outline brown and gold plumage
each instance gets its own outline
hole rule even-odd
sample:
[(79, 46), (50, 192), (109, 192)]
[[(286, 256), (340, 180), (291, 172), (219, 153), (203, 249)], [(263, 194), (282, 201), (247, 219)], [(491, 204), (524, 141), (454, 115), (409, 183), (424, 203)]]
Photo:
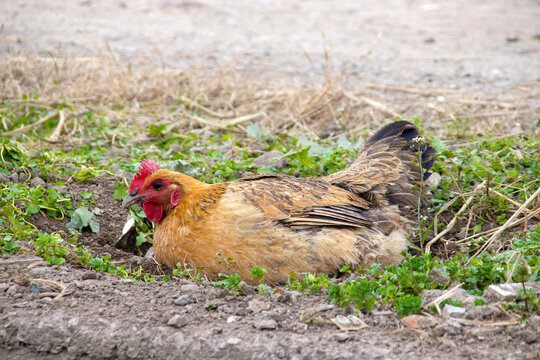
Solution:
[[(398, 121), (384, 127), (366, 141), (358, 156), (342, 171), (320, 178), (299, 178), (276, 174), (267, 174), (216, 184), (207, 184), (180, 173), (160, 169), (152, 161), (145, 161), (130, 186), (130, 193), (124, 200), (124, 207), (140, 202), (148, 218), (157, 223), (154, 239), (154, 251), (157, 261), (173, 269), (179, 263), (195, 266), (212, 279), (220, 273), (237, 273), (247, 280), (254, 265), (267, 269), (266, 278), (273, 282), (285, 282), (290, 272), (336, 273), (344, 264), (353, 267), (370, 263), (393, 264), (401, 261), (400, 252), (405, 249), (410, 226), (405, 213), (418, 208), (419, 194), (416, 185), (430, 174), (426, 171), (433, 165), (435, 152), (430, 145), (417, 143), (418, 129), (407, 121)], [(218, 262), (216, 257), (231, 260)]]

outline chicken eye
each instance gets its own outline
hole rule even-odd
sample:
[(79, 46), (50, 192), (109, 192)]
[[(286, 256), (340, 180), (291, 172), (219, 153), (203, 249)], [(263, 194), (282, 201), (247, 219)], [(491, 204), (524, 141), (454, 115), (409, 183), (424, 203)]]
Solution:
[(157, 180), (152, 183), (152, 187), (156, 190), (160, 190), (162, 189), (164, 184), (163, 183), (161, 180)]

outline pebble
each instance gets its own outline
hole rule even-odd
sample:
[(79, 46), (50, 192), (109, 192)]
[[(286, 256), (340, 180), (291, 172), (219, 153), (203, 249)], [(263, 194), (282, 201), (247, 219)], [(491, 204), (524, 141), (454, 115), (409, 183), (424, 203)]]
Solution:
[(335, 334), (333, 337), (333, 339), (339, 342), (344, 342), (350, 339), (350, 335), (345, 332), (340, 332), (342, 333)]
[(53, 190), (57, 192), (58, 193), (59, 193), (63, 194), (68, 192), (68, 188), (65, 186), (53, 186)]
[(8, 175), (8, 181), (12, 181), (10, 182), (17, 183), (18, 181), (18, 174), (15, 172)]
[(234, 322), (237, 321), (238, 317), (236, 316), (229, 316), (227, 319), (227, 323), (229, 323), (229, 324)]
[(464, 317), (467, 310), (465, 308), (451, 305), (452, 304), (446, 304), (443, 309), (442, 311), (443, 315), (447, 316), (448, 317), (459, 318), (463, 318)]
[(5, 174), (1, 173), (0, 174), (0, 183), (8, 183), (6, 182), (10, 181), (8, 177)]
[(232, 345), (238, 345), (241, 341), (241, 339), (237, 338), (231, 338), (227, 339), (227, 344)]
[(540, 329), (540, 315), (533, 314), (527, 321), (527, 324), (533, 328), (538, 329)]
[(436, 325), (437, 325), (438, 321), (433, 317), (418, 315), (410, 315), (401, 319), (402, 324), (403, 324), (408, 327), (413, 329), (417, 329), (430, 328)]
[(254, 325), (254, 327), (259, 330), (272, 330), (276, 329), (278, 325), (276, 321), (271, 319), (264, 319), (257, 321)]
[(288, 292), (284, 293), (280, 293), (274, 294), (273, 293), (272, 298), (275, 298), (277, 302), (286, 303), (291, 302), (292, 298), (290, 293)]
[(502, 327), (494, 326), (490, 327), (481, 327), (473, 328), (470, 332), (471, 335), (477, 336), (481, 340), (490, 338), (497, 334), (501, 333), (502, 331)]
[(15, 294), (16, 293), (17, 293), (19, 286), (20, 285), (14, 284), (12, 285), (7, 289), (6, 294), (11, 295)]
[(263, 301), (256, 298), (255, 298), (249, 302), (248, 305), (249, 309), (250, 309), (255, 313), (270, 309), (270, 303), (266, 302)]
[(460, 332), (460, 328), (453, 326), (456, 324), (451, 324), (450, 321), (445, 321), (445, 322), (435, 327), (432, 332), (434, 336), (442, 336), (446, 334), (450, 334), (452, 335), (457, 334)]
[(41, 178), (39, 177), (35, 177), (31, 179), (30, 184), (33, 188), (38, 187), (44, 187), (46, 186), (46, 182)]
[[(507, 283), (509, 284), (504, 284), (490, 285), (486, 291), (484, 295), (487, 298), (493, 298), (500, 301), (514, 301), (517, 297), (519, 291), (522, 290), (523, 286), (521, 283)], [(540, 282), (526, 282), (524, 287), (534, 289), (537, 295), (540, 293)]]
[(525, 343), (530, 344), (538, 342), (540, 342), (540, 335), (535, 332), (531, 330), (523, 330), (525, 331), (521, 332), (521, 337)]
[(81, 280), (93, 280), (98, 279), (98, 276), (96, 272), (90, 271), (88, 271), (81, 275)]
[(154, 251), (153, 247), (150, 247), (147, 251), (144, 257), (146, 258), (150, 258), (151, 259), (154, 255)]
[(174, 303), (175, 305), (184, 306), (190, 303), (191, 301), (191, 299), (189, 295), (185, 294), (183, 295), (181, 295), (174, 300)]
[(30, 175), (29, 174), (25, 172), (20, 172), (22, 173), (19, 173), (18, 179), (20, 183), (24, 183), (25, 182), (29, 179)]
[(251, 285), (244, 283), (243, 282), (240, 286), (240, 288), (241, 292), (245, 295), (254, 295), (256, 294), (256, 290)]
[(188, 324), (188, 320), (184, 317), (180, 315), (173, 315), (175, 316), (171, 317), (167, 323), (167, 325), (172, 326), (177, 328), (181, 328), (187, 325)]
[(358, 317), (353, 315), (343, 316), (345, 315), (337, 315), (335, 319), (332, 320), (335, 325), (342, 330), (358, 330), (364, 327), (367, 327), (367, 324)]
[(471, 320), (482, 320), (487, 318), (492, 319), (502, 315), (502, 311), (494, 305), (483, 305), (479, 306), (476, 306), (468, 310), (465, 315), (465, 318)]
[(427, 180), (425, 180), (424, 184), (429, 187), (436, 187), (440, 184), (442, 177), (438, 173), (434, 172), (433, 171)]
[(181, 292), (195, 292), (199, 290), (199, 286), (195, 284), (185, 284), (180, 287)]

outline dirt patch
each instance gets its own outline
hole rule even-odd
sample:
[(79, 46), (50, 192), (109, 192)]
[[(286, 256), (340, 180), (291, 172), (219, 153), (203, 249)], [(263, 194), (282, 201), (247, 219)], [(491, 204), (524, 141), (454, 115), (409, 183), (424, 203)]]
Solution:
[[(205, 283), (197, 283), (177, 279), (167, 283), (134, 283), (75, 268), (35, 266), (28, 270), (28, 265), (40, 259), (18, 257), (0, 260), (3, 276), (0, 292), (1, 304), (0, 354), (16, 360), (31, 357), (63, 359), (94, 358), (167, 358), (174, 354), (179, 354), (188, 359), (213, 358), (260, 359), (289, 358), (293, 359), (314, 358), (344, 359), (357, 357), (402, 359), (421, 357), (432, 359), (446, 359), (450, 351), (454, 358), (480, 358), (503, 359), (512, 357), (529, 358), (537, 354), (538, 346), (534, 337), (536, 329), (534, 324), (493, 327), (456, 325), (441, 333), (434, 324), (434, 329), (412, 330), (404, 327), (392, 311), (381, 311), (369, 313), (360, 319), (368, 326), (357, 331), (340, 331), (331, 321), (340, 315), (347, 316), (351, 314), (351, 308), (341, 309), (328, 303), (325, 295), (305, 296), (295, 292), (265, 296), (230, 296), (228, 292)], [(42, 279), (51, 280), (68, 286), (69, 294), (58, 299), (40, 298), (39, 287), (21, 282), (22, 277), (30, 279)]]

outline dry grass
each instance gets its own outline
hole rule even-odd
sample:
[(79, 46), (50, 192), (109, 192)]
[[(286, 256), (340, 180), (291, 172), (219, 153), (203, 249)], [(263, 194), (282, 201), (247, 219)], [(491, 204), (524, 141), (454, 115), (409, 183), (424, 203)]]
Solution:
[[(270, 82), (247, 79), (228, 69), (213, 72), (183, 71), (156, 68), (142, 64), (136, 66), (119, 60), (113, 56), (97, 58), (36, 58), (1, 56), (0, 61), (0, 101), (22, 102), (23, 94), (38, 94), (39, 99), (30, 101), (53, 107), (60, 102), (67, 102), (78, 112), (97, 107), (104, 111), (114, 120), (140, 122), (142, 126), (151, 123), (179, 123), (182, 128), (205, 127), (221, 128), (232, 123), (238, 131), (242, 131), (247, 123), (254, 122), (273, 131), (287, 131), (293, 134), (301, 132), (316, 137), (338, 136), (344, 133), (358, 132), (362, 134), (379, 126), (386, 119), (401, 114), (407, 117), (418, 115), (432, 134), (445, 138), (449, 135), (459, 135), (465, 128), (467, 133), (488, 133), (501, 136), (532, 131), (539, 112), (537, 98), (538, 92), (534, 87), (523, 84), (503, 94), (497, 93), (471, 94), (450, 89), (409, 88), (405, 87), (361, 83), (353, 88), (345, 88), (343, 80), (346, 74), (326, 74), (327, 82), (320, 84), (291, 84), (281, 80)], [(14, 130), (4, 127), (2, 131)]]
[[(247, 122), (255, 122), (274, 131), (304, 132), (316, 137), (335, 136), (350, 132), (361, 132), (378, 127), (387, 118), (393, 118), (397, 113), (407, 117), (418, 115), (432, 134), (445, 138), (454, 127), (457, 136), (464, 125), (472, 133), (490, 133), (494, 135), (532, 131), (533, 123), (538, 117), (539, 111), (532, 98), (538, 95), (533, 87), (522, 86), (505, 95), (505, 101), (500, 100), (501, 94), (485, 94), (481, 97), (450, 89), (412, 88), (371, 84), (359, 84), (354, 88), (344, 88), (342, 75), (328, 75), (324, 84), (289, 84), (283, 81), (266, 82), (243, 78), (240, 74), (224, 70), (206, 73), (153, 68), (147, 65), (134, 66), (111, 57), (93, 58), (32, 58), (2, 56), (0, 60), (0, 89), (0, 101), (20, 102), (24, 94), (38, 94), (39, 100), (29, 100), (53, 107), (64, 100), (78, 111), (97, 106), (108, 113), (113, 120), (136, 121), (142, 124), (180, 122), (181, 127), (189, 128), (206, 126), (220, 128), (233, 123), (240, 132)], [(195, 117), (190, 110), (196, 110), (200, 115)], [(471, 119), (468, 123), (461, 119)]]

